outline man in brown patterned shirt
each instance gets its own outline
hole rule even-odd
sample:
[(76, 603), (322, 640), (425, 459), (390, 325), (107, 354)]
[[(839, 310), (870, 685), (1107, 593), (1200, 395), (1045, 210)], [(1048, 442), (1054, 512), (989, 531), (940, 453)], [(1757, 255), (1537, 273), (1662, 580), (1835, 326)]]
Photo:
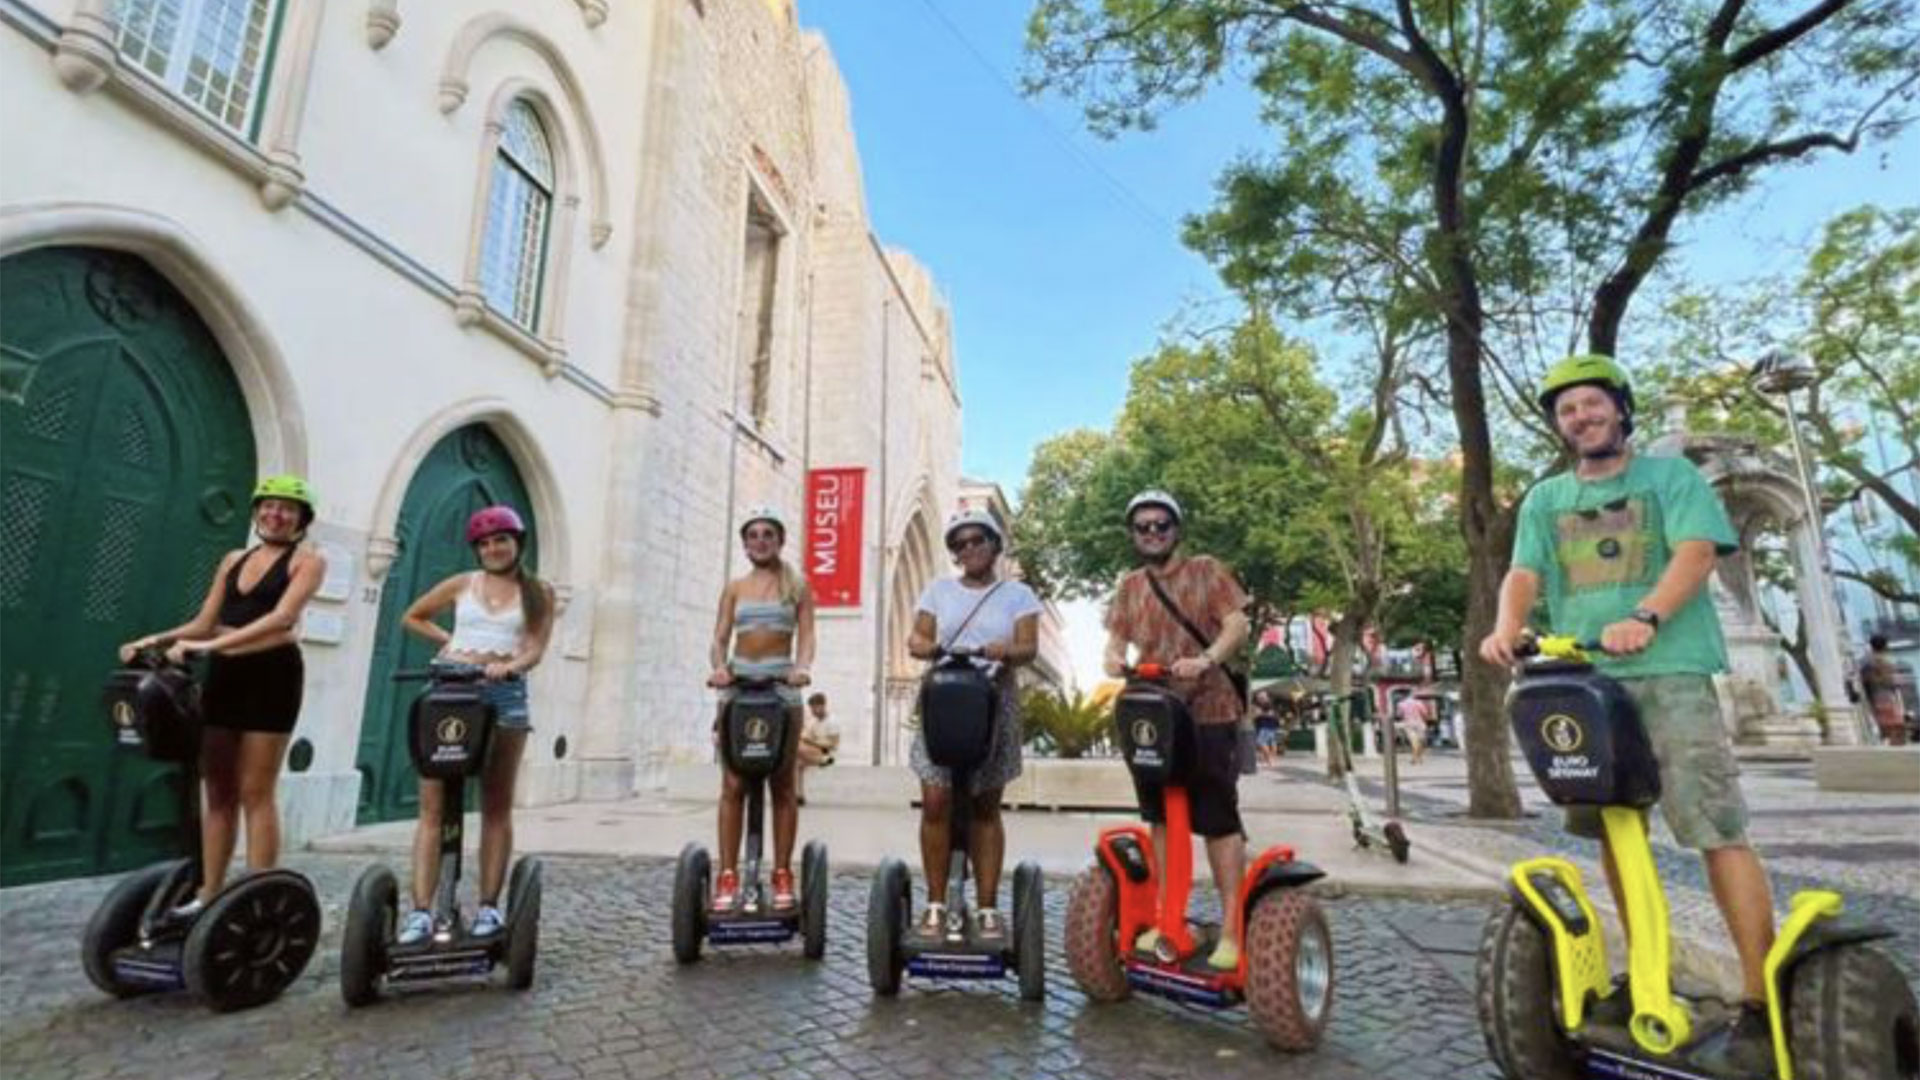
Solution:
[[(1241, 648), (1248, 636), (1247, 597), (1229, 568), (1208, 556), (1181, 557), (1177, 553), (1183, 516), (1177, 501), (1163, 491), (1145, 491), (1130, 500), (1124, 518), (1141, 566), (1122, 577), (1107, 614), (1106, 672), (1115, 678), (1124, 674), (1130, 646), (1139, 660), (1168, 666), (1172, 689), (1184, 699), (1195, 724), (1195, 764), (1187, 787), (1194, 831), (1205, 838), (1208, 859), (1226, 917), (1220, 941), (1208, 964), (1221, 971), (1237, 968), (1242, 927), (1236, 899), (1245, 871), (1245, 839), (1237, 808), (1238, 726), (1244, 706), (1222, 663)], [(1142, 818), (1152, 824), (1159, 865), (1166, 865), (1166, 839), (1161, 788), (1136, 782)], [(1149, 575), (1207, 642), (1187, 630), (1154, 591)], [(1150, 953), (1159, 943), (1157, 930), (1148, 930), (1134, 946)]]

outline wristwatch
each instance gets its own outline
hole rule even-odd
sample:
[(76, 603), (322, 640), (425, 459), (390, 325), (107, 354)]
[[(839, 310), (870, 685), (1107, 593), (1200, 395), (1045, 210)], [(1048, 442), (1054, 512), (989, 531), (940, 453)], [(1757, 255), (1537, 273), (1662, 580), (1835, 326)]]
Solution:
[(1630, 615), (1630, 619), (1643, 623), (1656, 630), (1660, 627), (1661, 619), (1658, 613), (1644, 607), (1634, 609)]

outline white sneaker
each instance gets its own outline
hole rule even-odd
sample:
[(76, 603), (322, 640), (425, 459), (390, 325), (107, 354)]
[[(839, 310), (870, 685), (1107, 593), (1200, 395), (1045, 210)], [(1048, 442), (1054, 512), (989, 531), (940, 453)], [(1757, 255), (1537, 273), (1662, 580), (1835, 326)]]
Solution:
[(497, 906), (490, 904), (481, 904), (469, 934), (476, 938), (490, 937), (499, 933), (505, 928), (504, 915)]
[(431, 914), (423, 909), (415, 909), (407, 915), (397, 936), (396, 943), (402, 945), (418, 944), (428, 938), (433, 932), (433, 920)]

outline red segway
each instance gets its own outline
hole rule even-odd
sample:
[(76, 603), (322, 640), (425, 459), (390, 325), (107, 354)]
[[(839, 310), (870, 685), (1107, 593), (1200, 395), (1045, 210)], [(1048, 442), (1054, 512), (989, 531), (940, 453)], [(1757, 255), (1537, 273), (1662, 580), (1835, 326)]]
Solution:
[[(1285, 846), (1267, 847), (1251, 863), (1236, 900), (1244, 917), (1244, 943), (1238, 968), (1218, 972), (1206, 959), (1218, 938), (1218, 927), (1190, 922), (1186, 914), (1192, 883), (1192, 832), (1186, 786), (1194, 755), (1193, 723), (1182, 700), (1167, 687), (1165, 670), (1156, 663), (1135, 668), (1115, 705), (1116, 726), (1127, 765), (1137, 779), (1163, 788), (1168, 865), (1157, 868), (1150, 829), (1137, 823), (1104, 829), (1095, 848), (1095, 861), (1077, 878), (1068, 904), (1065, 952), (1071, 974), (1090, 999), (1103, 1002), (1123, 1000), (1133, 989), (1215, 1009), (1244, 1003), (1268, 1042), (1282, 1051), (1309, 1050), (1318, 1045), (1330, 1016), (1334, 978), (1332, 941), (1323, 912), (1302, 887), (1325, 875)], [(1159, 929), (1159, 944), (1154, 952), (1138, 952), (1133, 943), (1148, 929)], [(1159, 905), (1163, 872), (1168, 904)]]

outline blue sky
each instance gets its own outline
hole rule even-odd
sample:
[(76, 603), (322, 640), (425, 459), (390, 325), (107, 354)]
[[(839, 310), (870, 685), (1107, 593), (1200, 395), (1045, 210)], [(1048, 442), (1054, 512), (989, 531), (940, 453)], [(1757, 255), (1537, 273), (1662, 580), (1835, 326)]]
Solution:
[[(1158, 130), (1106, 142), (1087, 133), (1074, 106), (1057, 98), (1023, 100), (1016, 93), (1029, 0), (798, 0), (802, 24), (823, 31), (848, 83), (870, 214), (881, 240), (910, 249), (932, 272), (953, 308), (964, 412), (963, 464), (967, 474), (1000, 482), (1014, 497), (1035, 444), (1065, 429), (1110, 424), (1124, 397), (1129, 364), (1152, 349), (1169, 319), (1222, 293), (1210, 268), (1177, 241), (1179, 218), (1211, 204), (1214, 177), (1235, 156), (1265, 146), (1251, 93), (1229, 85), (1164, 118)], [(1696, 280), (1725, 280), (1794, 266), (1794, 247), (1814, 235), (1825, 217), (1865, 201), (1912, 201), (1892, 177), (1920, 175), (1920, 137), (1911, 131), (1888, 150), (1774, 173), (1766, 185), (1686, 234), (1681, 255)]]

